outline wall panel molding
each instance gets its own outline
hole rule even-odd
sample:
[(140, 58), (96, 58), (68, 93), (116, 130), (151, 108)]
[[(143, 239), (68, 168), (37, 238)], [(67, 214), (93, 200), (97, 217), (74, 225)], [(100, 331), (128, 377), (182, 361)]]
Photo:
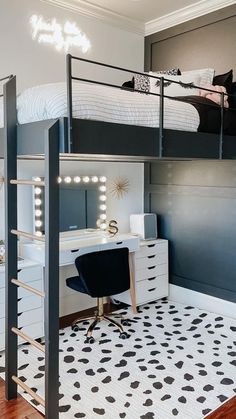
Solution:
[(217, 10), (222, 9), (228, 6), (235, 4), (236, 2), (235, 0), (202, 0), (197, 3), (175, 11), (159, 18), (150, 21), (145, 24), (145, 36), (146, 36), (162, 31), (166, 29), (197, 18), (204, 15), (211, 13)]

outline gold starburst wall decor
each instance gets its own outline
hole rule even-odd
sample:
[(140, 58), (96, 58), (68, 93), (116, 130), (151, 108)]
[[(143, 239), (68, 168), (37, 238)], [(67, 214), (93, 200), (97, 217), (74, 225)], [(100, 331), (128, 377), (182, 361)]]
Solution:
[(129, 181), (127, 178), (119, 177), (120, 178), (116, 178), (111, 184), (110, 192), (113, 197), (120, 199), (127, 193), (128, 193), (129, 187)]

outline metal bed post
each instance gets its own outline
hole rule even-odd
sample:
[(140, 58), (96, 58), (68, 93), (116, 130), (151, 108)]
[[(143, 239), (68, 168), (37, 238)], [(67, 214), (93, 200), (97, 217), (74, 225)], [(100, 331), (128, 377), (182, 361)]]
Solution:
[(46, 131), (45, 142), (45, 302), (44, 306), (45, 338), (45, 415), (46, 419), (59, 419), (59, 186), (58, 182), (59, 170), (59, 121)]
[(219, 159), (221, 160), (223, 157), (223, 142), (224, 124), (224, 94), (222, 91), (221, 96), (221, 105), (220, 103), (221, 108), (220, 113), (221, 121), (220, 130), (219, 147)]
[(11, 233), (11, 229), (17, 229), (17, 188), (9, 182), (12, 178), (16, 178), (17, 170), (17, 133), (16, 98), (16, 78), (12, 77), (4, 86), (4, 151), (5, 194), (5, 241), (6, 253), (5, 276), (5, 327), (6, 331), (5, 336), (6, 360), (6, 372), (5, 379), (6, 383), (5, 390), (5, 394), (7, 401), (17, 397), (17, 385), (11, 378), (17, 374), (17, 336), (10, 330), (17, 325), (17, 287), (11, 283), (11, 279), (17, 277), (17, 236)]
[(161, 77), (160, 80), (160, 94), (159, 99), (160, 103), (159, 108), (159, 157), (162, 158), (163, 146), (163, 134), (164, 116), (164, 77)]
[(67, 145), (68, 143), (68, 148), (67, 152), (70, 153), (72, 152), (71, 147), (72, 149), (72, 130), (73, 126), (72, 111), (72, 56), (71, 54), (67, 54), (66, 59), (66, 69), (67, 89), (67, 102), (68, 128), (68, 140)]
[[(5, 270), (6, 284), (5, 288), (6, 296), (6, 338), (5, 342), (6, 350), (6, 367), (5, 388), (6, 400), (17, 399), (17, 384), (40, 404), (45, 407), (45, 419), (59, 419), (59, 413), (59, 186), (58, 182), (59, 170), (59, 121), (53, 122), (45, 132), (44, 144), (45, 148), (45, 182), (17, 179), (17, 129), (16, 106), (16, 80), (14, 76), (4, 86), (4, 127), (5, 131), (4, 140), (5, 203), (6, 266)], [(17, 230), (17, 185), (36, 185), (45, 186), (45, 238)], [(17, 237), (24, 237), (36, 240), (45, 241), (45, 292), (41, 292), (18, 280), (17, 258), (18, 254), (17, 247)], [(17, 376), (18, 363), (17, 344), (18, 336), (45, 354), (45, 401), (38, 395)], [(18, 307), (17, 290), (19, 286), (44, 299), (45, 346), (33, 339), (18, 328)]]

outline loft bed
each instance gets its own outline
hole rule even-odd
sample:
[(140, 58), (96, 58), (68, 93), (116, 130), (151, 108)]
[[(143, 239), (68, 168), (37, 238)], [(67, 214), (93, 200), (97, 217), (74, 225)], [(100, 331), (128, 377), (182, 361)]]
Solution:
[[(49, 119), (26, 123), (17, 124), (14, 113), (14, 89), (7, 89), (6, 103), (13, 103), (9, 108), (7, 119), (17, 126), (17, 152), (19, 156), (28, 156), (38, 158), (44, 154), (44, 133), (58, 121), (57, 134), (59, 138), (59, 147), (62, 158), (78, 158), (91, 159), (91, 155), (95, 158), (123, 160), (125, 155), (129, 161), (136, 159), (143, 161), (162, 158), (169, 159), (236, 159), (236, 129), (232, 136), (224, 133), (225, 118), (229, 112), (235, 112), (235, 110), (224, 110), (222, 99), (221, 106), (207, 103), (207, 108), (218, 109), (219, 133), (196, 132), (178, 129), (169, 129), (164, 127), (165, 110), (165, 100), (168, 99), (181, 105), (183, 99), (165, 95), (164, 83), (169, 81), (168, 76), (159, 78), (150, 74), (149, 78), (160, 79), (160, 94), (148, 92), (148, 96), (159, 97), (158, 111), (159, 110), (158, 127), (134, 125), (130, 122), (126, 123), (109, 122), (101, 120), (73, 117), (73, 103), (72, 94), (74, 90), (74, 84), (79, 81), (86, 84), (104, 86), (112, 89), (123, 94), (128, 90), (130, 94), (138, 94), (145, 99), (147, 93), (136, 89), (127, 89), (115, 84), (100, 82), (72, 75), (72, 61), (84, 62), (101, 67), (145, 76), (146, 74), (94, 61), (72, 56), (68, 53), (67, 58), (67, 117), (63, 116), (55, 119)], [(3, 143), (4, 128), (0, 132), (0, 157), (4, 156)], [(193, 95), (187, 102), (193, 105), (195, 100)]]
[[(18, 385), (34, 399), (45, 407), (45, 419), (59, 419), (59, 187), (58, 182), (60, 158), (86, 160), (143, 162), (159, 159), (180, 159), (206, 158), (215, 159), (236, 158), (236, 136), (224, 136), (224, 122), (223, 93), (222, 104), (219, 108), (221, 120), (219, 134), (212, 134), (164, 129), (164, 100), (169, 97), (164, 95), (164, 78), (160, 77), (159, 128), (136, 126), (109, 122), (72, 118), (73, 105), (72, 100), (73, 80), (103, 85), (121, 90), (120, 86), (97, 82), (72, 76), (72, 60), (84, 61), (101, 66), (131, 72), (128, 70), (67, 55), (67, 86), (68, 116), (24, 124), (17, 124), (16, 101), (16, 78), (11, 76), (4, 86), (4, 127), (0, 131), (0, 157), (4, 157), (5, 185), (5, 241), (7, 261), (5, 266), (6, 286), (6, 375), (5, 393), (7, 401), (16, 398)], [(45, 272), (44, 308), (45, 328), (45, 344), (38, 343), (22, 332), (17, 326), (17, 287), (25, 286), (17, 278), (18, 269), (17, 262), (17, 237), (23, 237), (44, 242), (46, 259)], [(17, 185), (39, 185), (45, 187), (45, 238), (17, 230), (17, 204)], [(18, 335), (45, 355), (45, 401), (17, 377), (17, 339)], [(17, 158), (45, 158), (45, 181), (17, 180)], [(29, 292), (36, 293), (32, 287)]]

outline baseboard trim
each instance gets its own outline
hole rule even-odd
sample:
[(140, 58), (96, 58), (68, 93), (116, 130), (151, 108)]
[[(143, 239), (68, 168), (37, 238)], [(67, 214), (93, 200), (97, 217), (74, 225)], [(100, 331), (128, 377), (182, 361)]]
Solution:
[(205, 294), (201, 293), (181, 287), (176, 285), (170, 284), (169, 291), (169, 299), (176, 302), (189, 305), (221, 315), (229, 317), (236, 319), (236, 303), (231, 302), (224, 300)]

